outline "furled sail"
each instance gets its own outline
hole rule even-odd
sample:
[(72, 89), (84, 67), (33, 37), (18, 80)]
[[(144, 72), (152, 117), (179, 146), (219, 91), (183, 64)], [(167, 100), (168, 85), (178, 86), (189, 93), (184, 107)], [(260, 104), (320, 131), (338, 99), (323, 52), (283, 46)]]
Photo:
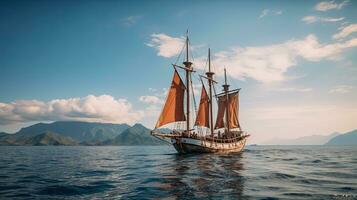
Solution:
[(203, 84), (202, 85), (201, 96), (200, 103), (197, 116), (196, 119), (195, 125), (199, 126), (210, 127), (209, 122), (209, 98), (207, 94), (207, 92)]
[(169, 123), (181, 121), (185, 121), (186, 120), (184, 110), (184, 100), (185, 86), (179, 75), (177, 71), (175, 70), (173, 78), (164, 107), (158, 120), (156, 124), (155, 128), (157, 128)]
[[(228, 122), (229, 124), (229, 128), (240, 128), (239, 120), (238, 116), (239, 108), (239, 92), (237, 92), (228, 95), (229, 102), (228, 100), (229, 117)], [(218, 112), (216, 122), (215, 129), (224, 128), (225, 126), (224, 119), (227, 105), (226, 102), (226, 97), (227, 96), (223, 95), (219, 97), (218, 98)]]

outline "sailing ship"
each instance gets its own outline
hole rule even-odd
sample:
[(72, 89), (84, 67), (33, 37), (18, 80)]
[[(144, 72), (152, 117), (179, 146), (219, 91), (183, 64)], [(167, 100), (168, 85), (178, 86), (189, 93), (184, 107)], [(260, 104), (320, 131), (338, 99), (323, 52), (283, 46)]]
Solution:
[[(164, 106), (154, 129), (151, 133), (155, 137), (169, 141), (180, 154), (193, 153), (241, 152), (246, 144), (246, 139), (250, 135), (243, 131), (239, 122), (239, 99), (240, 89), (234, 89), (230, 90), (227, 80), (226, 68), (224, 71), (224, 78), (223, 91), (216, 95), (215, 84), (219, 83), (214, 80), (214, 73), (211, 69), (211, 52), (208, 48), (208, 71), (203, 75), (199, 75), (202, 86), (198, 112), (195, 105), (191, 110), (191, 95), (193, 95), (193, 102), (195, 103), (192, 84), (192, 73), (196, 72), (193, 68), (193, 64), (189, 59), (189, 39), (187, 34), (185, 43), (186, 57), (183, 66), (173, 64), (174, 73)], [(213, 105), (215, 101), (217, 104), (217, 112), (215, 124), (213, 120)], [(183, 70), (185, 73), (185, 84), (177, 70)], [(192, 109), (196, 114), (195, 122), (191, 126), (191, 121)], [(163, 127), (169, 124), (174, 124), (174, 128), (164, 131)], [(209, 85), (207, 93), (204, 82)]]

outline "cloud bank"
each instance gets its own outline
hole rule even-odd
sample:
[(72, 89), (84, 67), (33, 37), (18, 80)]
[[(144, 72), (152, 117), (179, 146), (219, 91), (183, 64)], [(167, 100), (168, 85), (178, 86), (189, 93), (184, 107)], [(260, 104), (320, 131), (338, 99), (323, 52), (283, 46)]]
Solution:
[[(218, 52), (213, 55), (212, 62), (218, 75), (222, 75), (224, 66), (228, 68), (230, 77), (242, 80), (249, 78), (265, 83), (283, 81), (287, 79), (285, 74), (288, 70), (290, 68), (298, 64), (298, 59), (303, 59), (312, 62), (317, 62), (324, 59), (329, 60), (336, 60), (340, 58), (342, 52), (346, 49), (357, 46), (357, 38), (355, 38), (342, 42), (324, 44), (319, 42), (317, 37), (313, 34), (310, 34), (302, 39), (292, 39), (285, 42), (271, 45), (240, 47), (239, 46), (233, 47), (228, 50)], [(171, 57), (175, 56), (182, 46), (172, 42), (180, 40), (180, 38), (175, 38), (162, 34), (154, 34), (152, 40), (161, 45), (153, 46), (158, 52), (158, 56)], [(205, 65), (206, 56), (202, 56), (195, 59), (195, 66), (200, 69), (204, 69)], [(164, 35), (163, 39), (159, 39), (158, 35)]]
[(102, 95), (98, 96), (91, 95), (81, 98), (57, 99), (46, 102), (35, 100), (20, 100), (9, 103), (4, 103), (0, 102), (0, 125), (4, 125), (16, 123), (26, 122), (49, 121), (72, 120), (79, 121), (96, 122), (127, 123), (131, 124), (137, 121), (143, 117), (143, 112), (134, 110), (129, 102), (125, 99), (116, 99), (109, 95)]

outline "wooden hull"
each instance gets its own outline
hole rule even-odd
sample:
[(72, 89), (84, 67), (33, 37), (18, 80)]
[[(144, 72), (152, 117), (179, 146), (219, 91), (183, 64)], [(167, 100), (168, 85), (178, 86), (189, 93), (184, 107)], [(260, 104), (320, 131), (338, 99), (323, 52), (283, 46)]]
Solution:
[(222, 143), (196, 139), (190, 138), (180, 137), (182, 138), (171, 138), (171, 142), (174, 147), (177, 151), (177, 152), (182, 154), (193, 153), (225, 153), (240, 152), (242, 151), (244, 147), (246, 142), (246, 138), (242, 138), (241, 140), (229, 143)]

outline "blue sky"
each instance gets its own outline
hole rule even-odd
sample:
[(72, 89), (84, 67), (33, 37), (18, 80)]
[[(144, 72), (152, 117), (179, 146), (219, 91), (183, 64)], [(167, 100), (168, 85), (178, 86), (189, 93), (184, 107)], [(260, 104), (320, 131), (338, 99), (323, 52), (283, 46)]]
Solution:
[(346, 131), (357, 128), (353, 120), (357, 119), (357, 57), (357, 20), (356, 3), (352, 1), (207, 1), (20, 1), (1, 1), (0, 9), (0, 130), (12, 132), (24, 126), (42, 121), (75, 120), (127, 123), (141, 122), (150, 127), (154, 124), (164, 98), (164, 91), (168, 86), (172, 77), (171, 63), (175, 62), (184, 34), (189, 29), (197, 71), (201, 72), (208, 47), (212, 47), (214, 67), (220, 80), (223, 67), (227, 67), (232, 85), (243, 88), (241, 96), (241, 120), (244, 128), (254, 136), (252, 140), (259, 142), (276, 137), (295, 137), (314, 134), (326, 134), (336, 131)]

